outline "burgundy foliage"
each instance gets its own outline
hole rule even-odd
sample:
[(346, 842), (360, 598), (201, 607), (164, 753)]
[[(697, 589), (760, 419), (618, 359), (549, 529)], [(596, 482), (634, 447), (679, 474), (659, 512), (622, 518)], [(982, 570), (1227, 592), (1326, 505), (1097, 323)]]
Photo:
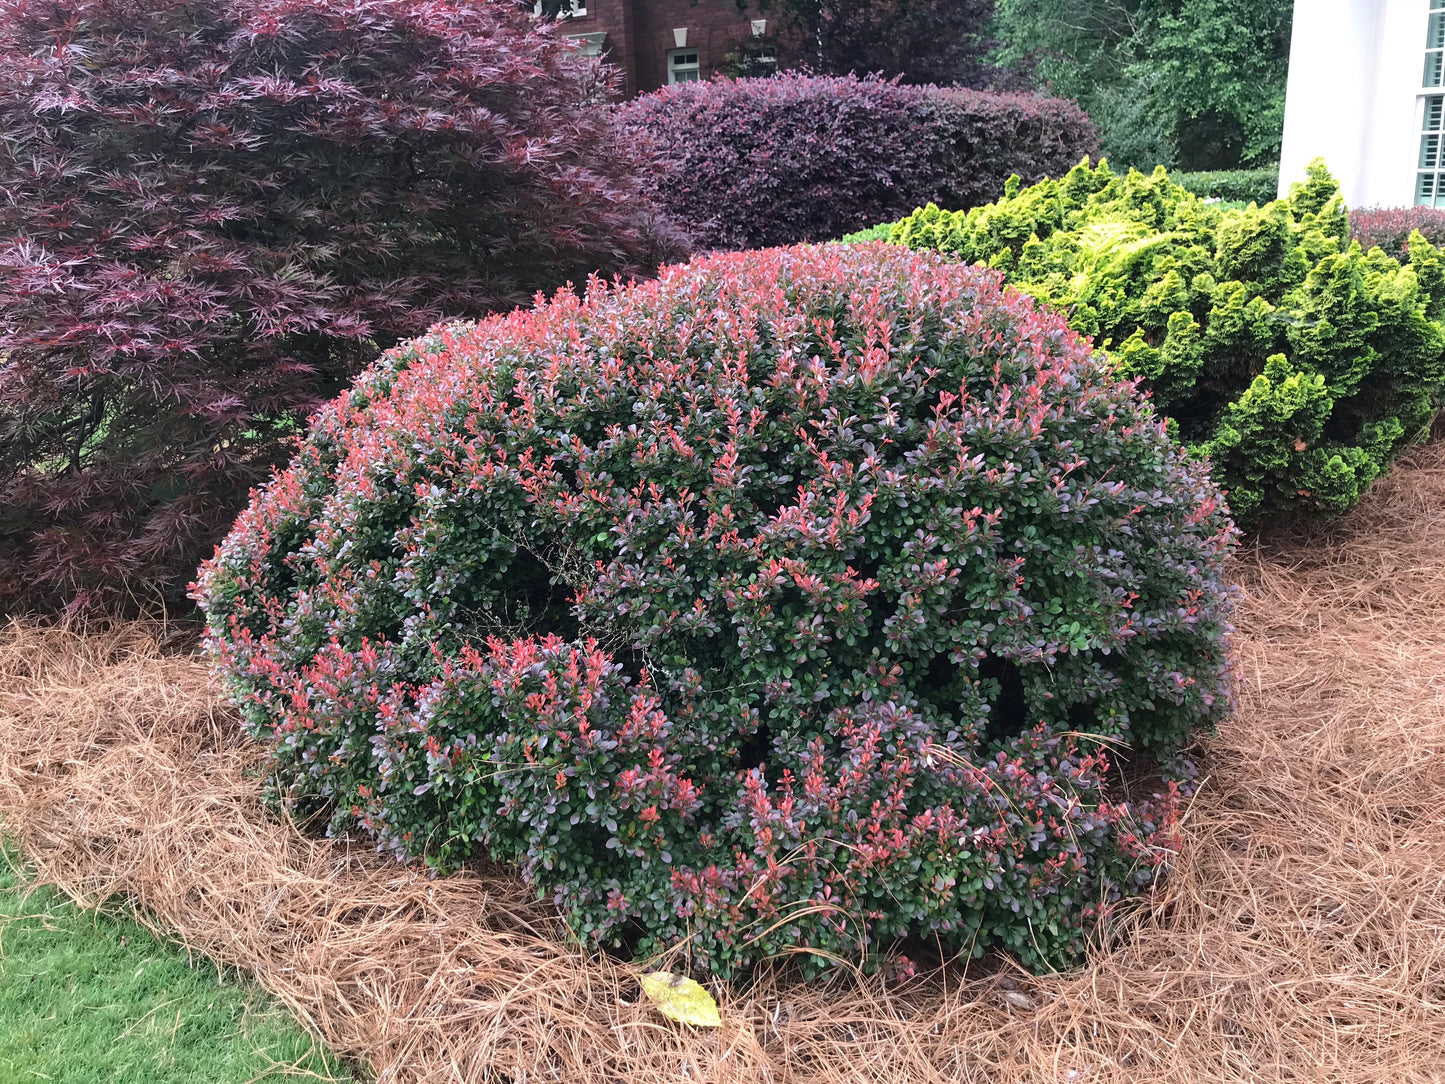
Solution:
[(830, 239), (904, 214), (931, 201), (950, 208), (966, 208), (999, 199), (1009, 176), (1017, 172), (1027, 183), (1062, 174), (1097, 148), (1093, 124), (1074, 103), (1056, 99), (928, 86), (907, 86), (891, 81), (784, 73), (770, 78), (683, 83), (628, 102), (622, 116), (653, 140), (659, 162), (654, 182), (657, 200), (702, 248), (736, 249)]
[(1389, 255), (1403, 263), (1409, 260), (1409, 239), (1412, 232), (1418, 229), (1428, 242), (1437, 247), (1445, 246), (1445, 209), (1413, 206), (1392, 208), (1372, 208), (1349, 211), (1350, 238), (1358, 241), (1365, 250), (1378, 246)]
[(719, 973), (787, 953), (875, 962), (879, 950), (909, 935), (977, 952), (1002, 947), (1037, 967), (1075, 959), (1099, 915), (1152, 881), (1168, 858), (1180, 793), (1140, 806), (1107, 787), (1110, 748), (1133, 745), (1134, 768), (1172, 761), (1193, 733), (1226, 709), (1224, 567), (1235, 533), (1206, 467), (1171, 442), (1149, 404), (1056, 316), (1001, 288), (997, 274), (894, 245), (812, 246), (706, 257), (627, 290), (594, 284), (527, 311), (439, 329), (391, 351), (320, 415), (291, 465), (258, 495), (204, 570), (199, 589), (219, 674), (254, 734), (267, 740), (280, 793), (294, 809), (447, 868), (483, 849), (556, 899), (583, 940), (647, 953), (680, 944)]
[(632, 145), (594, 101), (606, 88), (598, 69), (509, 3), (406, 0), (0, 0), (0, 494), (0, 606), (81, 605), (132, 596), (174, 598), (307, 416), (378, 352), (440, 319), (508, 308), (571, 278), (655, 267), (660, 235), (635, 184)]

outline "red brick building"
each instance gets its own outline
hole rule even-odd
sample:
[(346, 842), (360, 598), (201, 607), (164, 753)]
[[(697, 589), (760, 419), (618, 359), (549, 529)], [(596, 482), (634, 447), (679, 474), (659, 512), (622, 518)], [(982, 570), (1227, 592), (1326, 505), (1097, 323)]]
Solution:
[[(739, 11), (736, 0), (559, 0), (565, 17), (564, 34), (576, 38), (588, 52), (601, 52), (624, 72), (626, 93), (630, 96), (676, 82), (707, 78), (749, 41), (766, 33), (768, 19), (752, 4), (747, 11)], [(544, 5), (538, 0), (536, 10), (540, 13)]]

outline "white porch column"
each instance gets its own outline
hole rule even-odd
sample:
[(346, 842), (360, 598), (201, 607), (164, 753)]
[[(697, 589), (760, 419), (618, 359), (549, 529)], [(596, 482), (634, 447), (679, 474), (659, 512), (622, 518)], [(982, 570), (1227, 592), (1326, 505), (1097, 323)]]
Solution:
[(1418, 158), (1426, 37), (1430, 0), (1296, 0), (1281, 161), (1280, 195), (1286, 194), (1291, 183), (1303, 178), (1306, 164), (1321, 155), (1340, 182), (1349, 207), (1407, 206), (1414, 202)]

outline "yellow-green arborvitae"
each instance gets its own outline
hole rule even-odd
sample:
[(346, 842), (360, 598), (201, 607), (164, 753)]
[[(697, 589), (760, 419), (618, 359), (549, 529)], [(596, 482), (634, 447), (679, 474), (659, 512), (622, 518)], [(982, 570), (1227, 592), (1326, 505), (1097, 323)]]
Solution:
[(1445, 372), (1445, 259), (1417, 232), (1411, 239), (1408, 264), (1350, 242), (1348, 217), (1337, 184), (1319, 161), (1284, 200), (1220, 209), (1170, 181), (1165, 172), (1120, 174), (1086, 160), (1066, 175), (1024, 189), (1012, 182), (1000, 201), (964, 213), (929, 206), (895, 224), (887, 239), (914, 248), (934, 249), (1000, 270), (1011, 285), (1066, 314), (1073, 329), (1094, 339), (1121, 371), (1143, 383), (1181, 438), (1210, 461), (1242, 526), (1301, 512), (1337, 512), (1349, 508), (1410, 442), (1425, 432), (1438, 409)]

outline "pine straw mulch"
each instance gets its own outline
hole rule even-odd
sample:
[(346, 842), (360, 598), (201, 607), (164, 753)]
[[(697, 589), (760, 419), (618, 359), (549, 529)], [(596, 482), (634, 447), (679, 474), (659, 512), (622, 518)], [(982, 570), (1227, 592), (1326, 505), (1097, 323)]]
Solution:
[(1200, 749), (1206, 783), (1191, 809), (1183, 854), (1149, 910), (1083, 970), (1054, 977), (946, 972), (897, 988), (854, 977), (809, 990), (778, 981), (722, 992), (724, 1028), (704, 1033), (669, 1024), (638, 1000), (628, 967), (579, 954), (560, 937), (556, 922), (508, 877), (471, 874), (433, 881), (343, 845), (313, 841), (263, 816), (252, 766), (257, 762), (198, 659), (165, 653), (154, 629), (134, 625), (87, 635), (14, 623), (0, 634), (0, 816), (50, 882), (92, 905), (120, 896), (195, 951), (251, 972), (339, 1052), (373, 1066), (379, 1081), (618, 1082), (931, 1082), (1390, 1081), (1445, 1081), (1445, 446), (1420, 450), (1355, 514), (1329, 531), (1253, 547), (1240, 559), (1239, 713)]

